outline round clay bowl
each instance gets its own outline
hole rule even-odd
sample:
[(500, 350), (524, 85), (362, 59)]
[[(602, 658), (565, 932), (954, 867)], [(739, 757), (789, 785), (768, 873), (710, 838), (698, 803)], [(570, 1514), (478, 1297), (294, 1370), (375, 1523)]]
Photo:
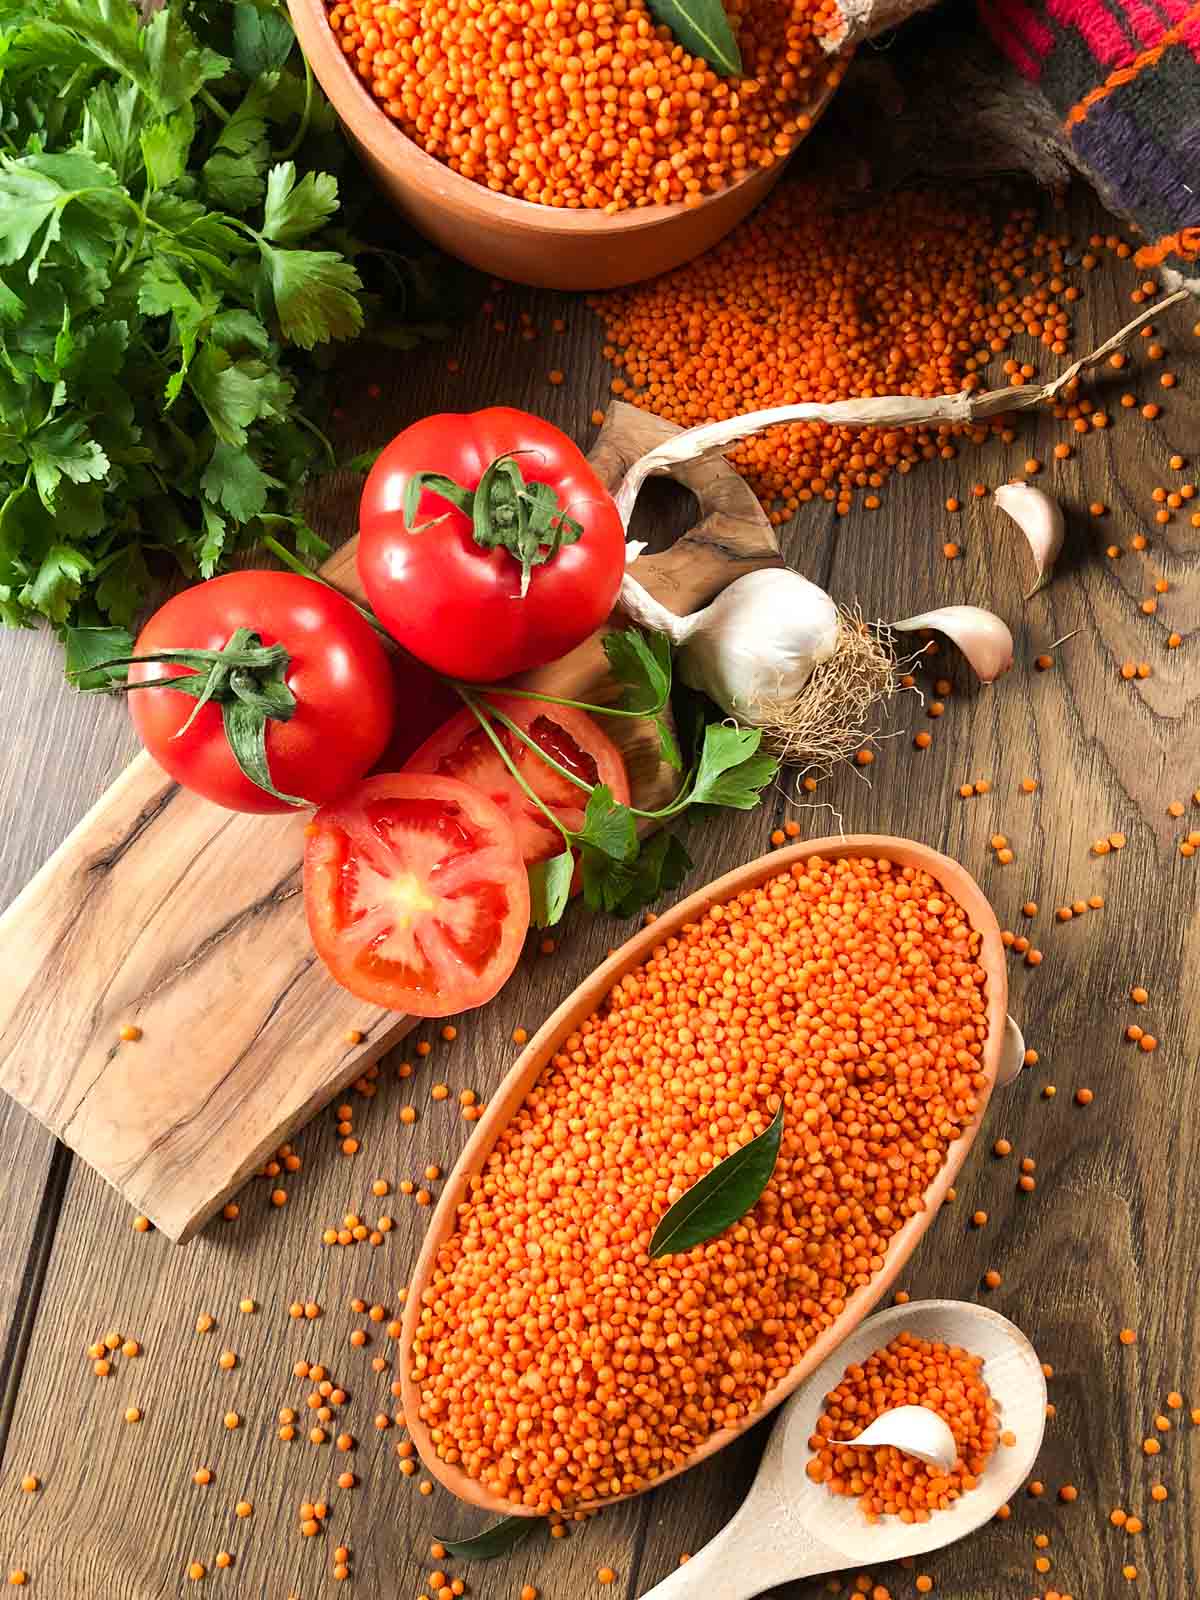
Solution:
[[(601, 211), (544, 206), (494, 192), (452, 170), (405, 135), (377, 104), (343, 54), (326, 19), (324, 0), (287, 0), (303, 53), (378, 186), (433, 244), (492, 275), (535, 286), (571, 290), (601, 290), (640, 281), (697, 256), (730, 231), (775, 186), (787, 160), (751, 174), (694, 207), (667, 205), (632, 208), (610, 216)], [(804, 110), (813, 124), (831, 99), (834, 89), (826, 85)]]
[[(842, 1315), (816, 1339), (790, 1374), (766, 1393), (760, 1405), (737, 1424), (714, 1433), (682, 1465), (646, 1483), (652, 1489), (712, 1456), (789, 1397), (861, 1322), (894, 1282), (939, 1210), (968, 1153), (981, 1124), (1006, 1048), (1007, 963), (996, 916), (975, 881), (958, 863), (918, 843), (888, 836), (854, 835), (798, 843), (748, 863), (720, 877), (667, 910), (607, 959), (558, 1007), (530, 1041), (494, 1095), (447, 1180), (429, 1226), (409, 1285), (400, 1343), (400, 1373), (407, 1426), (427, 1470), (458, 1497), (497, 1515), (538, 1514), (496, 1497), (459, 1468), (441, 1461), (419, 1412), (419, 1388), (410, 1373), (413, 1341), (422, 1301), (439, 1248), (455, 1230), (457, 1207), (467, 1196), (469, 1186), (561, 1041), (599, 1007), (617, 982), (651, 955), (655, 947), (710, 908), (812, 856), (827, 858), (849, 855), (881, 857), (927, 871), (966, 912), (972, 928), (982, 936), (979, 960), (986, 973), (987, 1035), (981, 1067), (987, 1079), (976, 1116), (949, 1150), (947, 1160), (925, 1193), (925, 1209), (910, 1218), (892, 1239), (879, 1274), (850, 1296)], [(576, 1509), (592, 1509), (633, 1495), (593, 1501)]]

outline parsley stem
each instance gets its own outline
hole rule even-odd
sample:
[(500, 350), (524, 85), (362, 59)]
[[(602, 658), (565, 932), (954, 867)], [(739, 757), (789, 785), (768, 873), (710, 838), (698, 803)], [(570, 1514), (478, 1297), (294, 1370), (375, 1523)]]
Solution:
[(473, 713), (480, 726), (495, 747), (503, 762), (514, 780), (530, 800), (562, 835), (568, 847), (572, 844), (572, 835), (550, 808), (538, 796), (518, 769), (493, 728), (489, 717), (480, 707), (470, 690), (455, 684), (456, 689), (464, 703)]
[(201, 87), (197, 96), (222, 123), (227, 123), (229, 119), (229, 114), (207, 87)]
[[(594, 792), (594, 787), (572, 773), (551, 756), (529, 735), (512, 720), (484, 699), (488, 718), (498, 722), (533, 751), (535, 755), (553, 770), (589, 795)], [(632, 806), (628, 808), (634, 815), (653, 820), (667, 819), (684, 810), (691, 800), (694, 777), (693, 772), (683, 783), (670, 802), (658, 810), (650, 811)], [(490, 727), (486, 729), (504, 758), (506, 765), (525, 791), (547, 815), (552, 815), (521, 776)], [(452, 685), (466, 704), (474, 710), (477, 718), (483, 723), (483, 715), (471, 689), (451, 679), (446, 681)], [(513, 692), (506, 688), (502, 691), (506, 694)]]
[(291, 418), (317, 439), (326, 454), (331, 467), (336, 468), (338, 464), (336, 454), (332, 444), (322, 430), (299, 410), (294, 410)]
[(590, 797), (595, 787), (579, 777), (551, 756), (523, 729), (504, 713), (489, 702), (488, 710), (491, 717), (498, 722), (530, 749), (547, 765), (565, 779), (573, 784)]
[(311, 113), (314, 81), (311, 66), (305, 56), (304, 65), (306, 78), (305, 87), (305, 97), (298, 127), (293, 137), (276, 158), (280, 161), (285, 161), (295, 154), (307, 135), (309, 128)]
[(394, 649), (396, 642), (370, 610), (354, 601), (320, 574), (306, 566), (296, 555), (289, 551), (271, 535), (264, 535), (261, 540), (262, 545), (291, 571), (320, 584), (347, 600), (374, 629), (386, 645)]
[[(632, 718), (653, 718), (661, 713), (665, 707), (665, 699), (655, 706), (642, 710), (632, 710), (609, 706), (602, 706), (538, 692), (505, 686), (502, 692), (507, 696), (538, 701), (580, 710), (590, 714)], [(460, 691), (464, 688), (473, 692), (487, 692), (487, 686), (467, 684), (449, 677), (443, 677), (441, 681)]]
[(29, 488), (33, 474), (33, 468), (31, 463), (27, 468), (23, 480), (12, 489), (0, 506), (0, 525), (3, 525), (4, 520), (10, 508)]
[(634, 807), (628, 808), (637, 816), (649, 819), (664, 820), (679, 814), (690, 804), (695, 775), (693, 771), (685, 780), (673, 798), (663, 807), (657, 810), (649, 811)]

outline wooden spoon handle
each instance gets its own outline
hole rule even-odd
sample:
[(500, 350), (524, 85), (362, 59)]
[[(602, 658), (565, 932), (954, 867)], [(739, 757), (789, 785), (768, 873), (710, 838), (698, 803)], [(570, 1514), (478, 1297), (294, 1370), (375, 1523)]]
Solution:
[(642, 1600), (748, 1600), (774, 1586), (831, 1571), (830, 1551), (809, 1535), (783, 1497), (760, 1478), (735, 1516), (710, 1543), (646, 1594)]

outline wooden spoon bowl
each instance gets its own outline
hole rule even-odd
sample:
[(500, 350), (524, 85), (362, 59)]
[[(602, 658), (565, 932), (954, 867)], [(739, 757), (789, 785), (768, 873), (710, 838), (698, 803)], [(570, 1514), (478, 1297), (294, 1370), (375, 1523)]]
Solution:
[[(997, 1079), (1005, 1083), (1019, 1067), (1023, 1044), (1016, 1026), (1006, 1021), (1007, 981), (1005, 952), (995, 914), (979, 886), (960, 864), (918, 843), (888, 836), (855, 835), (800, 842), (738, 867), (685, 898), (631, 938), (575, 989), (535, 1034), (489, 1102), (445, 1184), (411, 1278), (400, 1340), (399, 1363), (407, 1428), (427, 1469), (455, 1495), (496, 1515), (539, 1514), (498, 1497), (458, 1467), (441, 1460), (420, 1413), (420, 1389), (412, 1374), (414, 1339), (422, 1307), (422, 1296), (432, 1277), (438, 1251), (455, 1230), (458, 1209), (506, 1126), (514, 1117), (544, 1067), (567, 1036), (600, 1007), (614, 985), (648, 958), (659, 944), (711, 908), (811, 857), (871, 856), (927, 871), (965, 911), (971, 926), (982, 938), (978, 959), (985, 972), (987, 1032), (981, 1068), (987, 1080), (975, 1116), (951, 1146), (946, 1161), (926, 1191), (924, 1209), (910, 1218), (892, 1239), (879, 1274), (851, 1295), (840, 1317), (815, 1340), (791, 1372), (765, 1394), (759, 1406), (734, 1425), (711, 1434), (683, 1464), (648, 1481), (645, 1488), (657, 1486), (716, 1453), (786, 1399), (852, 1333), (896, 1279), (939, 1210), (973, 1143)], [(594, 1509), (633, 1495), (593, 1500), (573, 1509)]]
[[(342, 51), (326, 17), (324, 0), (288, 0), (289, 10), (305, 57), (376, 182), (402, 213), (436, 245), (487, 273), (535, 286), (572, 290), (599, 290), (627, 284), (661, 273), (697, 256), (730, 231), (772, 189), (784, 170), (787, 155), (692, 206), (677, 204), (634, 207), (610, 215), (601, 210), (546, 206), (495, 191), (451, 169), (406, 135), (374, 100)], [(826, 108), (837, 86), (823, 83), (811, 102), (799, 109), (810, 121), (791, 146), (799, 144)], [(848, 59), (845, 52), (828, 63)]]

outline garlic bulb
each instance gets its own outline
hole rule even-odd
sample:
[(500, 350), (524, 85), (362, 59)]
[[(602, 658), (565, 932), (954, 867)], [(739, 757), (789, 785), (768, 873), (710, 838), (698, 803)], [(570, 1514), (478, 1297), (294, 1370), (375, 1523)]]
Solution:
[(620, 603), (634, 622), (666, 633), (675, 645), (679, 674), (684, 684), (703, 692), (723, 710), (747, 726), (760, 726), (765, 709), (798, 698), (816, 666), (836, 654), (839, 640), (839, 612), (828, 594), (800, 574), (783, 567), (745, 573), (726, 588), (707, 606), (690, 616), (679, 616), (659, 604), (627, 573), (622, 585)]

